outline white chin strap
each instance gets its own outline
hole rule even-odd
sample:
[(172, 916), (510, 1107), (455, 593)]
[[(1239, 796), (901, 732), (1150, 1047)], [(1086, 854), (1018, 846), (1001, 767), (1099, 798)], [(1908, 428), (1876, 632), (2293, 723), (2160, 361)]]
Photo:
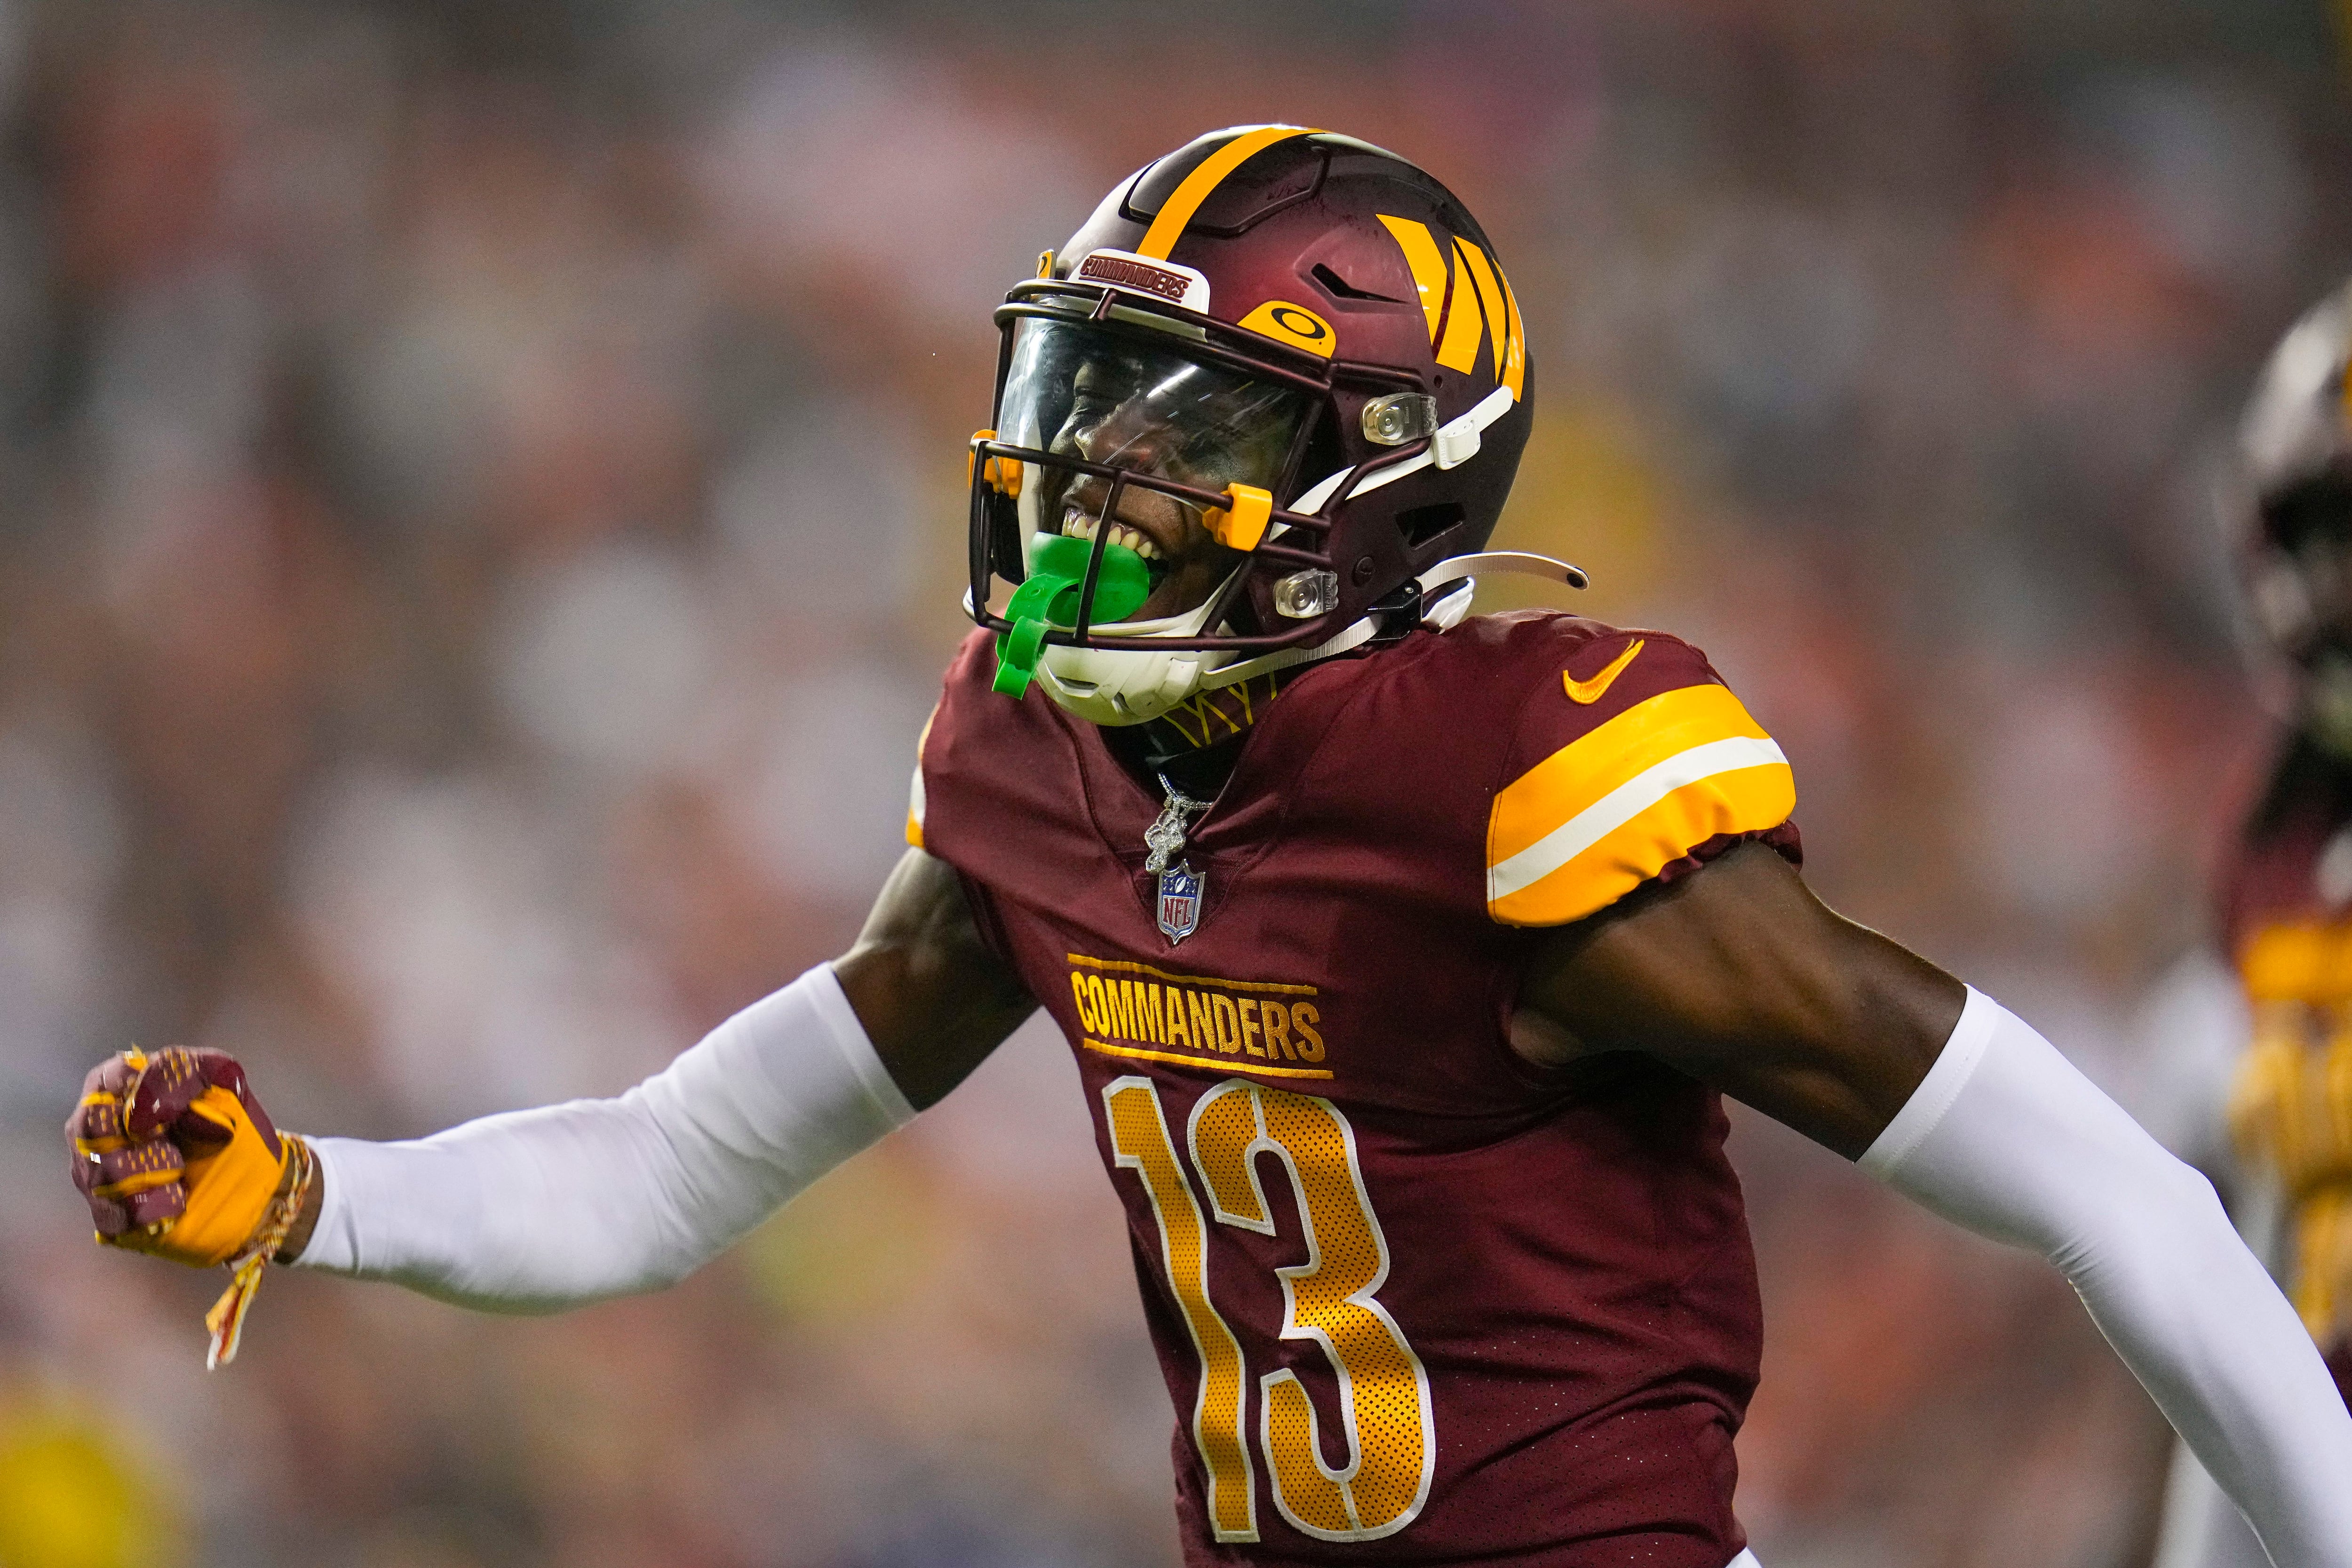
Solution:
[[(1416, 580), (1423, 594), (1423, 623), (1442, 631), (1451, 628), (1466, 616), (1475, 589), (1475, 574), (1530, 575), (1580, 589), (1588, 586), (1587, 574), (1580, 568), (1537, 554), (1516, 552), (1490, 552), (1448, 558), (1421, 574)], [(1202, 689), (1211, 689), (1348, 651), (1367, 642), (1379, 629), (1374, 618), (1367, 616), (1323, 644), (1287, 649), (1210, 672), (1199, 682)]]
[(1589, 576), (1579, 567), (1544, 556), (1528, 552), (1505, 551), (1471, 553), (1446, 559), (1420, 574), (1417, 580), (1425, 595), (1446, 584), (1473, 581), (1475, 574), (1517, 574), (1536, 576), (1580, 590), (1589, 586)]

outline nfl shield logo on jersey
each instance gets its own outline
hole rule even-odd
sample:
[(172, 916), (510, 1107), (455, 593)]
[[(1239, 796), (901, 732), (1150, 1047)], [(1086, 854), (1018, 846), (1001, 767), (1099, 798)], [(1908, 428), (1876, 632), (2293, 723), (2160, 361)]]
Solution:
[(1200, 917), (1205, 879), (1181, 862), (1161, 870), (1158, 887), (1158, 924), (1172, 944), (1179, 943), (1195, 930)]

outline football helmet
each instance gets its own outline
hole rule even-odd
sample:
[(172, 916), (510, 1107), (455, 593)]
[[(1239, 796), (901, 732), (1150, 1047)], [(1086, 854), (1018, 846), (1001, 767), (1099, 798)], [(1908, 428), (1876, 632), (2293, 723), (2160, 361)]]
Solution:
[(2294, 675), (2295, 720), (2315, 741), (2339, 755), (2352, 757), (2352, 386), (2347, 385), (2347, 363), (2352, 362), (2352, 284), (2347, 284), (2307, 312), (2283, 338), (2262, 374), (2242, 425), (2240, 488), (2230, 510), (2253, 623)]
[(1356, 139), (1288, 125), (1210, 132), (1125, 179), (995, 313), (1002, 333), (992, 424), (972, 437), (970, 464), (970, 614), (998, 636), (997, 689), (1018, 698), (1034, 679), (1064, 708), (1100, 724), (1132, 724), (1154, 718), (1196, 693), (1463, 614), (1470, 570), (1530, 570), (1581, 587), (1580, 572), (1538, 557), (1478, 554), (1498, 518), (1531, 423), (1533, 376), (1517, 297), (1483, 230), (1451, 193), (1408, 161)]

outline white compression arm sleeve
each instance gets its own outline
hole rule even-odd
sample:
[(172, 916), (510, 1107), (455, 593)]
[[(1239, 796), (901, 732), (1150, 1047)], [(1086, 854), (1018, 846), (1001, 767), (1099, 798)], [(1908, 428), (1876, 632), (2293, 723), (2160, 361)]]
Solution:
[(2034, 1030), (1973, 988), (1949, 1042), (1907, 1103), (1862, 1157), (1863, 1167), (1930, 1209), (1980, 1234), (2040, 1251), (2066, 1274), (2105, 1337), (2258, 1533), (2278, 1568), (2352, 1568), (2352, 1423), (2311, 1340), (2261, 1265), (2244, 1247), (2205, 1178), (2168, 1153)]
[(707, 1261), (821, 1175), (912, 1117), (912, 1110), (882, 1065), (830, 968), (821, 965), (724, 1023), (666, 1069), (617, 1099), (579, 1101), (484, 1118), (418, 1142), (383, 1143), (330, 1138), (313, 1140), (324, 1180), (320, 1218), (297, 1266), (399, 1283), (446, 1300), (497, 1311), (544, 1311), (671, 1284)]

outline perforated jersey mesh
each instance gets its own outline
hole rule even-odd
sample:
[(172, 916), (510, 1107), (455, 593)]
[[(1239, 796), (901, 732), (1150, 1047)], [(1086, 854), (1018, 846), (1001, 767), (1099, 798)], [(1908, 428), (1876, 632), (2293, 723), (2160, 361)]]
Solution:
[[(1236, 1081), (1213, 1089), (1196, 1108), (1191, 1131), (1194, 1158), (1222, 1220), (1264, 1226), (1267, 1216), (1251, 1175), (1251, 1152), (1264, 1138), (1287, 1154), (1310, 1259), (1279, 1270), (1291, 1297), (1284, 1338), (1313, 1337), (1327, 1348), (1347, 1407), (1345, 1439), (1323, 1432), (1304, 1385), (1287, 1370), (1266, 1377), (1263, 1436), (1278, 1504), (1292, 1521), (1318, 1534), (1346, 1537), (1386, 1532), (1402, 1525), (1422, 1502), (1433, 1435), (1422, 1371), (1396, 1326), (1370, 1298), (1388, 1268), (1387, 1248), (1363, 1195), (1352, 1148), (1339, 1113), (1326, 1100)], [(1325, 1457), (1334, 1447), (1345, 1451), (1337, 1468)]]
[(1202, 1379), (1193, 1423), (1194, 1436), (1208, 1473), (1212, 1518), (1221, 1537), (1255, 1539), (1250, 1462), (1240, 1436), (1243, 1383), (1242, 1355), (1232, 1331), (1208, 1298), (1205, 1276), (1205, 1234), (1199, 1208), (1177, 1163), (1155, 1090), (1145, 1080), (1130, 1079), (1110, 1087), (1104, 1098), (1117, 1158), (1141, 1175), (1160, 1224), (1169, 1279), (1187, 1321), (1202, 1361)]
[(1246, 1084), (1231, 1084), (1212, 1091), (1195, 1110), (1192, 1135), (1195, 1160), (1222, 1220), (1240, 1219), (1255, 1226), (1266, 1224), (1267, 1216), (1249, 1169), (1247, 1151), (1259, 1135), (1260, 1125), (1255, 1091)]
[(1348, 1489), (1360, 1528), (1370, 1530), (1395, 1521), (1419, 1501), (1424, 1466), (1428, 1415), (1416, 1362), (1386, 1313), (1370, 1303), (1369, 1293), (1387, 1273), (1386, 1247), (1362, 1194), (1353, 1156), (1337, 1111), (1321, 1100), (1269, 1089), (1260, 1091), (1267, 1135), (1291, 1153), (1297, 1173), (1302, 1206), (1314, 1233), (1318, 1264), (1311, 1273), (1292, 1278), (1294, 1320), (1326, 1337), (1342, 1371), (1356, 1429), (1357, 1461)]

